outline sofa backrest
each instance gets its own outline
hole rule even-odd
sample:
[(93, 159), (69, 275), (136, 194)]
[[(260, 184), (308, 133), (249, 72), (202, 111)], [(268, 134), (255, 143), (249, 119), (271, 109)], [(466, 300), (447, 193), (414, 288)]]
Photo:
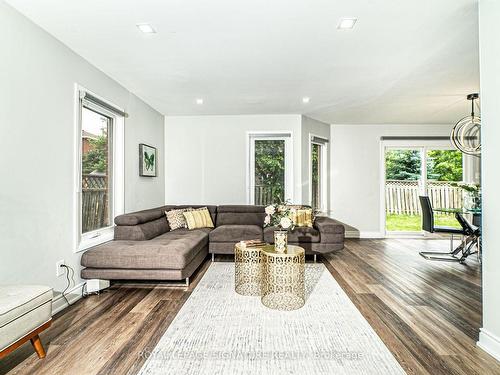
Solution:
[(217, 206), (197, 205), (168, 205), (146, 210), (139, 211), (117, 216), (115, 219), (114, 240), (123, 240), (140, 241), (149, 240), (167, 232), (170, 230), (166, 217), (165, 212), (173, 209), (188, 208), (188, 207), (197, 208), (207, 207), (211, 215), (213, 221), (215, 226), (216, 218)]
[(144, 210), (139, 211), (125, 214), (115, 217), (114, 221), (117, 226), (128, 226), (137, 225), (149, 222), (160, 218), (165, 217), (165, 211), (171, 209), (176, 206), (161, 206), (155, 208)]
[(170, 209), (175, 206), (161, 206), (152, 209), (144, 210), (117, 216), (114, 221), (115, 221), (116, 226), (114, 230), (114, 240), (125, 240), (140, 241), (149, 240), (167, 232), (170, 230), (168, 223), (166, 219), (165, 211)]
[(217, 219), (216, 226), (227, 225), (257, 225), (262, 227), (264, 223), (264, 219), (266, 215), (264, 206), (250, 205), (222, 205), (217, 207)]

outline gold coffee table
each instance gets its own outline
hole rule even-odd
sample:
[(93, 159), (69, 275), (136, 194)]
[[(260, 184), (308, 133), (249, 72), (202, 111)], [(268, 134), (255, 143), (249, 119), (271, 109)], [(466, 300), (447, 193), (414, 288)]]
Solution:
[(235, 257), (235, 291), (239, 294), (247, 296), (261, 296), (262, 292), (262, 276), (263, 266), (261, 252), (261, 247), (243, 246), (239, 243), (236, 243), (234, 251)]
[(268, 245), (261, 248), (263, 267), (263, 287), (261, 301), (264, 305), (272, 309), (283, 310), (293, 310), (298, 309), (304, 305), (305, 301), (305, 287), (304, 283), (305, 263), (305, 253), (304, 249), (298, 246), (288, 245), (287, 250), (283, 253), (276, 252), (273, 245)]

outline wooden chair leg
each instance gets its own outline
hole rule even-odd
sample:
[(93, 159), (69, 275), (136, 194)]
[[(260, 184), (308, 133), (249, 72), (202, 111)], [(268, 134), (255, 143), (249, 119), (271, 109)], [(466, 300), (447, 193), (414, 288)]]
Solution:
[(46, 355), (46, 353), (44, 349), (41, 341), (38, 335), (36, 335), (30, 339), (31, 343), (33, 346), (35, 350), (35, 351), (40, 359), (44, 358)]

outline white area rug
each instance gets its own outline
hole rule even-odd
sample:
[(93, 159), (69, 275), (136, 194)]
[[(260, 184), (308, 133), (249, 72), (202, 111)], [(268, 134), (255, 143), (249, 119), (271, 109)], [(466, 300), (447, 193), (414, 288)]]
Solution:
[(234, 290), (234, 263), (219, 262), (211, 265), (154, 350), (144, 353), (149, 357), (140, 371), (140, 375), (181, 374), (276, 374), (404, 374), (403, 370), (387, 348), (353, 304), (323, 264), (306, 264), (306, 304), (301, 309), (289, 312), (282, 312), (269, 309), (261, 304), (259, 297), (247, 297), (238, 295)]

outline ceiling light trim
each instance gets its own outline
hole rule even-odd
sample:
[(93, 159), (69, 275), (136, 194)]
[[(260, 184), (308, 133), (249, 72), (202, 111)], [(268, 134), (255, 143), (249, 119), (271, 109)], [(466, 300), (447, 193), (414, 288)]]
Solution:
[(338, 25), (337, 24), (337, 29), (342, 30), (348, 30), (353, 29), (358, 19), (354, 17), (344, 17), (340, 19)]
[(156, 30), (148, 23), (137, 23), (136, 26), (142, 33), (149, 34), (155, 34), (156, 32)]

